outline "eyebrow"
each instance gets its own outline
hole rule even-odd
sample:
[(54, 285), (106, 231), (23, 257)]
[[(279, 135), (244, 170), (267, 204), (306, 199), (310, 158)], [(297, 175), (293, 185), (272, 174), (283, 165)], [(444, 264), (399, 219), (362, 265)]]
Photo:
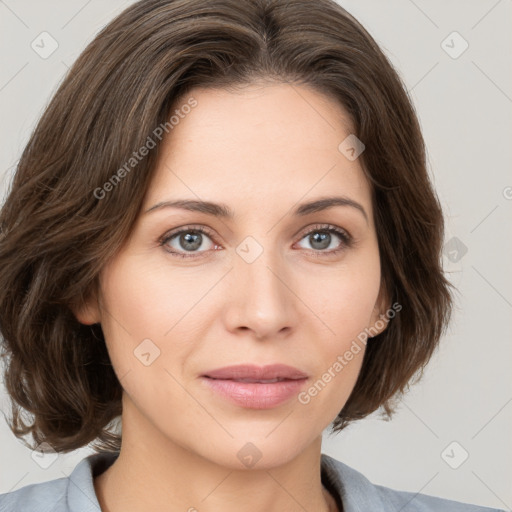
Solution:
[[(144, 212), (146, 214), (158, 210), (166, 208), (175, 208), (202, 213), (229, 220), (233, 219), (235, 216), (234, 212), (225, 204), (220, 204), (208, 201), (180, 199), (175, 200), (161, 201), (152, 206)], [(309, 202), (301, 204), (292, 211), (292, 215), (299, 216), (304, 216), (338, 206), (342, 206), (354, 208), (360, 212), (368, 223), (368, 216), (365, 210), (361, 204), (347, 197), (341, 196), (331, 196), (322, 198)]]

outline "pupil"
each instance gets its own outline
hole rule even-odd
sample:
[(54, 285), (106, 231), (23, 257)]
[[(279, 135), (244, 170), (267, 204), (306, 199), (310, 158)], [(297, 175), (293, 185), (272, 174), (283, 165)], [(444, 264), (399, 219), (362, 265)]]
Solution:
[(200, 234), (192, 234), (189, 233), (185, 234), (180, 237), (182, 243), (183, 241), (183, 248), (187, 249), (192, 250), (198, 249), (201, 245), (202, 239), (202, 235)]
[[(330, 243), (330, 233), (322, 232), (318, 232), (310, 236), (311, 240), (312, 246), (317, 249), (324, 249), (328, 247)], [(318, 242), (321, 246), (315, 246)]]
[[(201, 245), (202, 239), (202, 235), (199, 233), (192, 234), (190, 233), (186, 233), (180, 237), (180, 241), (182, 244), (183, 248), (190, 250), (194, 250), (198, 249)], [(330, 243), (330, 233), (324, 232), (317, 232), (309, 236), (310, 240), (313, 247), (317, 249), (324, 249), (328, 247)]]

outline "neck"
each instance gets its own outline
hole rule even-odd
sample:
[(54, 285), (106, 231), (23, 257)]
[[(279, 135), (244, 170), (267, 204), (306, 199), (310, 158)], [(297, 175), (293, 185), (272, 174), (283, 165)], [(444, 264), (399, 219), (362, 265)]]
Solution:
[(132, 414), (131, 407), (123, 409), (123, 440), (119, 457), (106, 471), (94, 479), (94, 486), (102, 512), (125, 512), (181, 510), (192, 512), (200, 512), (208, 510), (220, 510), (227, 512), (247, 510), (247, 504), (253, 512), (296, 512), (307, 510), (326, 512), (338, 511), (335, 500), (322, 485), (320, 468), (321, 454), (321, 435), (296, 457), (282, 464), (274, 464), (263, 469), (235, 469), (218, 464), (165, 437), (139, 415)]

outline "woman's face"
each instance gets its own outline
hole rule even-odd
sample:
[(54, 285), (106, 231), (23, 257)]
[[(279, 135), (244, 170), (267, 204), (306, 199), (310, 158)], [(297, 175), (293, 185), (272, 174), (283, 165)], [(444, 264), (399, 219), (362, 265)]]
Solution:
[[(351, 134), (347, 114), (337, 103), (305, 86), (276, 85), (251, 86), (238, 93), (200, 88), (191, 92), (198, 105), (180, 118), (163, 144), (161, 158), (130, 240), (102, 272), (99, 310), (93, 305), (77, 315), (84, 324), (100, 320), (114, 369), (124, 389), (123, 433), (129, 431), (142, 442), (177, 445), (218, 464), (239, 469), (247, 456), (260, 459), (257, 467), (269, 467), (291, 460), (315, 441), (343, 408), (354, 386), (363, 361), (364, 346), (360, 341), (350, 360), (344, 356), (362, 331), (373, 326), (387, 306), (379, 297), (381, 274), (369, 186), (357, 159), (339, 145)], [(222, 375), (214, 370), (234, 365), (269, 366), (279, 364), (297, 369), (296, 376), (281, 370), (264, 374), (230, 371)], [(219, 215), (220, 207), (202, 206), (201, 210), (164, 206), (147, 211), (159, 203), (179, 200), (224, 205), (233, 217)], [(303, 206), (328, 197), (342, 197), (342, 203), (326, 208)], [(286, 380), (266, 383), (272, 376)], [(258, 382), (241, 382), (245, 377)]]

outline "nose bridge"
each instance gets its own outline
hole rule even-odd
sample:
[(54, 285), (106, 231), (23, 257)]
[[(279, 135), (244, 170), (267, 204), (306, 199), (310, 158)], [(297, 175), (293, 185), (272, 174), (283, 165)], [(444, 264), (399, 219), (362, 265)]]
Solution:
[(288, 327), (295, 322), (294, 294), (287, 287), (287, 274), (284, 263), (278, 248), (273, 246), (272, 236), (268, 236), (263, 239), (258, 240), (254, 237), (248, 235), (237, 247), (232, 275), (233, 299), (231, 306), (237, 313), (230, 318), (234, 318), (239, 327), (243, 326), (253, 330), (262, 336), (280, 331), (283, 327)]
[(263, 294), (263, 297), (279, 297), (282, 299), (288, 299), (283, 282), (284, 276), (279, 275), (285, 271), (280, 257), (279, 248), (272, 246), (273, 242), (271, 236), (267, 236), (265, 239), (259, 238), (259, 240), (252, 236), (248, 236), (240, 243), (236, 249), (237, 256), (236, 260), (235, 269), (236, 279), (242, 284), (247, 292), (258, 295)]

